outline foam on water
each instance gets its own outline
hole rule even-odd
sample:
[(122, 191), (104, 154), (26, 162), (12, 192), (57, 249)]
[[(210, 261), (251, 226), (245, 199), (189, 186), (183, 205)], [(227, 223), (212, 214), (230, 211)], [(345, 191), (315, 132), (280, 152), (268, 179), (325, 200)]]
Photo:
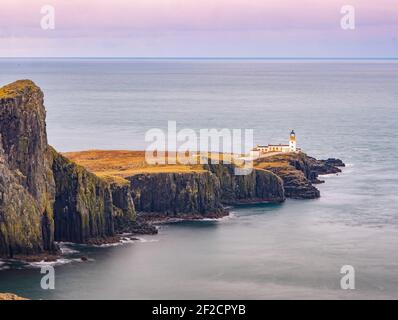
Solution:
[(73, 243), (65, 242), (59, 242), (58, 244), (60, 248), (62, 254), (65, 255), (74, 254), (80, 252), (77, 250), (70, 247), (74, 244)]
[(44, 261), (44, 260), (37, 262), (31, 262), (27, 263), (27, 266), (35, 268), (40, 268), (46, 266), (58, 266), (71, 263), (72, 262), (78, 259), (74, 259), (60, 258), (53, 261)]

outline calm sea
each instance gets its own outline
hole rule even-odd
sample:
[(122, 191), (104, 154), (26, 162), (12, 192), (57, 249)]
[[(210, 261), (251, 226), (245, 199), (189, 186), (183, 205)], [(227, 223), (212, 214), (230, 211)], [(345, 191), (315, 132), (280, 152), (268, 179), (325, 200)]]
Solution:
[[(0, 292), (13, 292), (30, 298), (69, 299), (222, 298), (328, 298), (332, 299), (365, 298), (398, 298), (398, 61), (312, 61), (220, 60), (89, 60), (46, 60), (0, 59), (0, 85), (25, 77), (33, 80), (44, 90), (49, 142), (60, 151), (94, 149), (144, 149), (144, 132), (151, 128), (166, 128), (168, 120), (175, 120), (180, 128), (245, 128), (254, 129), (256, 143), (285, 142), (291, 129), (295, 129), (299, 145), (309, 154), (319, 158), (336, 157), (343, 159), (347, 165), (342, 174), (325, 177), (327, 183), (320, 186), (322, 197), (317, 200), (288, 200), (280, 205), (245, 206), (233, 209), (231, 217), (218, 221), (187, 222), (161, 226), (159, 236), (143, 236), (139, 241), (112, 247), (63, 246), (68, 252), (63, 264), (56, 266), (56, 290), (45, 291), (40, 288), (41, 270), (34, 266), (26, 267), (18, 263), (0, 263)], [(355, 290), (340, 290), (340, 267), (351, 264), (355, 269)], [(77, 262), (81, 254), (89, 257), (89, 262)]]

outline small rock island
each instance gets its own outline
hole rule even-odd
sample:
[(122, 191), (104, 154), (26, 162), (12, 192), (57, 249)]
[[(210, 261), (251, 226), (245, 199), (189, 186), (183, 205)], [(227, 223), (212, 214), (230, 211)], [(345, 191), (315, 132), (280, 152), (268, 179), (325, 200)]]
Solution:
[(63, 241), (78, 243), (99, 244), (118, 240), (118, 235), (124, 233), (140, 234), (157, 233), (156, 229), (151, 222), (177, 218), (186, 219), (217, 218), (227, 215), (229, 206), (249, 203), (282, 202), (287, 198), (304, 199), (318, 198), (320, 194), (314, 184), (322, 182), (318, 177), (323, 174), (338, 173), (344, 163), (339, 159), (317, 160), (301, 152), (287, 152), (254, 159), (254, 169), (249, 175), (239, 176), (234, 174), (235, 165), (226, 163), (197, 165), (146, 165), (144, 151), (103, 151), (99, 150), (60, 154), (47, 143), (43, 92), (31, 80), (19, 80), (0, 89), (0, 258), (33, 259), (50, 259), (60, 253), (56, 242)]

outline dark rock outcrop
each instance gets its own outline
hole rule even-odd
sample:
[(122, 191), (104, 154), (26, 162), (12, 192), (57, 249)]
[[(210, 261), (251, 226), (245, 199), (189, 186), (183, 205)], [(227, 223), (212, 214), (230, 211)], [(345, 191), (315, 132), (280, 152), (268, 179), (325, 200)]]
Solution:
[(342, 160), (333, 158), (330, 158), (326, 160), (318, 160), (314, 158), (307, 156), (308, 165), (312, 173), (315, 177), (311, 180), (316, 181), (317, 181), (319, 175), (332, 174), (340, 173), (341, 169), (338, 167), (344, 167), (345, 165)]
[(320, 191), (312, 184), (324, 182), (317, 177), (320, 175), (342, 172), (337, 166), (344, 166), (344, 163), (338, 159), (318, 160), (301, 152), (299, 153), (295, 153), (279, 154), (267, 157), (261, 158), (255, 161), (255, 167), (266, 169), (271, 171), (282, 178), (286, 197), (288, 198), (301, 199), (312, 199), (320, 197)]

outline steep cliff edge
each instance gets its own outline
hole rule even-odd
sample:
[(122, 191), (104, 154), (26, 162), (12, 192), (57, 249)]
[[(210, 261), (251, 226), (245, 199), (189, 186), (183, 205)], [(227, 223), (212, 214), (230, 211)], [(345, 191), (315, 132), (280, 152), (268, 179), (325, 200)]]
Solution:
[(133, 198), (137, 211), (157, 213), (164, 216), (196, 218), (216, 218), (229, 214), (223, 205), (234, 205), (248, 203), (281, 202), (285, 199), (282, 180), (270, 171), (262, 170), (254, 170), (248, 175), (235, 175), (235, 166), (231, 164), (209, 164), (203, 166), (204, 172), (170, 173), (148, 173), (138, 174), (125, 178), (130, 181)]
[(126, 178), (130, 181), (133, 198), (137, 211), (154, 214), (158, 216), (169, 217), (186, 217), (197, 218), (210, 217), (214, 218), (223, 216), (227, 214), (220, 200), (221, 194), (220, 183), (217, 177), (208, 172), (174, 173), (166, 173), (146, 173), (134, 175)]
[(53, 234), (54, 227), (53, 220), (53, 208), (55, 188), (48, 151), (45, 122), (45, 110), (43, 106), (43, 93), (34, 83), (28, 80), (15, 82), (0, 89), (0, 130), (3, 162), (2, 160), (1, 189), (6, 188), (2, 192), (0, 214), (0, 255), (9, 255), (41, 252), (45, 250), (51, 251), (56, 250)]
[(126, 192), (122, 186), (111, 185), (64, 157), (48, 146), (45, 121), (45, 109), (43, 105), (43, 93), (31, 80), (21, 80), (0, 88), (0, 252), (0, 256), (11, 257), (17, 255), (40, 254), (44, 252), (57, 252), (55, 241), (87, 242), (93, 239), (101, 239), (115, 235), (122, 221), (134, 227), (135, 221), (135, 213), (130, 192)]
[(36, 199), (20, 184), (20, 180), (17, 174), (8, 168), (2, 148), (0, 150), (0, 256), (13, 256), (19, 254), (25, 255), (38, 253), (44, 251), (44, 244), (41, 225), (42, 217), (42, 213), (39, 205)]
[(60, 241), (69, 241), (83, 243), (92, 238), (101, 237), (114, 236), (113, 211), (112, 195), (109, 185), (98, 178), (93, 174), (81, 167), (76, 165), (64, 157), (53, 150), (53, 168), (56, 191), (54, 209), (55, 233), (55, 240)]

